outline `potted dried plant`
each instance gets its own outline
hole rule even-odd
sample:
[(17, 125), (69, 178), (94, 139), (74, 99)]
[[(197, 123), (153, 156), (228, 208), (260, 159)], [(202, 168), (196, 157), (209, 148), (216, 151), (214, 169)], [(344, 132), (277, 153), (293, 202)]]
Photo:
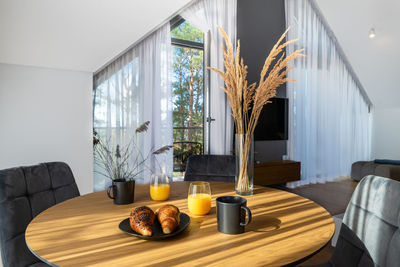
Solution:
[(249, 85), (246, 79), (247, 75), (247, 67), (240, 56), (240, 42), (238, 39), (236, 53), (234, 53), (232, 44), (223, 29), (218, 27), (224, 38), (226, 47), (223, 47), (225, 72), (214, 68), (208, 68), (220, 74), (225, 83), (223, 89), (227, 95), (232, 111), (232, 115), (234, 119), (236, 132), (235, 139), (236, 170), (235, 185), (235, 189), (238, 194), (245, 195), (251, 195), (253, 192), (253, 140), (253, 135), (261, 111), (264, 105), (270, 102), (269, 100), (276, 95), (276, 90), (280, 85), (293, 80), (286, 77), (287, 73), (294, 67), (288, 67), (288, 63), (298, 57), (305, 56), (301, 53), (303, 49), (297, 50), (287, 56), (285, 54), (285, 46), (297, 40), (292, 40), (287, 42), (283, 42), (288, 30), (287, 29), (272, 49), (266, 59), (261, 72), (259, 83), (254, 83)]
[(112, 180), (112, 184), (107, 191), (108, 196), (113, 199), (115, 204), (128, 204), (134, 202), (134, 196), (135, 180), (147, 169), (149, 169), (146, 163), (150, 156), (162, 154), (168, 151), (173, 146), (166, 145), (155, 151), (150, 150), (146, 155), (142, 152), (137, 144), (137, 138), (139, 134), (147, 132), (150, 122), (146, 121), (135, 130), (135, 134), (125, 146), (118, 144), (112, 147), (110, 140), (105, 141), (101, 139), (98, 133), (94, 131), (93, 141), (94, 147), (94, 154), (95, 164), (101, 169), (94, 171)]

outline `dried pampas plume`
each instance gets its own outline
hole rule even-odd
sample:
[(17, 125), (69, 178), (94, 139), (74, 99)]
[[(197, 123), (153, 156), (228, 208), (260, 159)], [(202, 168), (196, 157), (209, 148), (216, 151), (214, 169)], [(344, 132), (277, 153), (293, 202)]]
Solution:
[(147, 121), (145, 122), (136, 129), (136, 133), (139, 133), (144, 132), (148, 130), (148, 126), (150, 123), (150, 121)]
[(284, 51), (287, 45), (298, 40), (283, 41), (289, 29), (284, 32), (272, 49), (266, 59), (263, 66), (258, 83), (248, 84), (247, 79), (247, 67), (240, 56), (240, 41), (237, 42), (236, 55), (234, 53), (232, 44), (224, 30), (220, 27), (218, 27), (225, 41), (225, 46), (223, 46), (225, 72), (212, 67), (208, 67), (220, 75), (225, 82), (225, 86), (222, 88), (226, 94), (232, 109), (232, 113), (235, 123), (236, 133), (245, 135), (242, 146), (244, 151), (240, 152), (236, 151), (236, 153), (243, 153), (243, 155), (239, 155), (242, 161), (240, 164), (240, 169), (238, 177), (238, 184), (239, 190), (245, 191), (249, 185), (247, 177), (247, 164), (251, 142), (251, 137), (253, 134), (262, 109), (265, 104), (269, 103), (271, 98), (276, 96), (276, 89), (281, 85), (289, 81), (295, 81), (286, 77), (286, 74), (294, 67), (288, 67), (290, 61), (296, 58), (306, 56), (302, 53), (304, 49), (300, 49), (287, 56)]
[[(247, 79), (247, 65), (244, 65), (243, 58), (240, 58), (240, 39), (237, 43), (236, 55), (234, 55), (233, 47), (225, 31), (220, 27), (218, 27), (224, 38), (226, 47), (222, 46), (224, 57), (224, 64), (226, 71), (224, 72), (215, 68), (209, 67), (209, 69), (214, 71), (220, 75), (225, 82), (225, 86), (222, 88), (226, 94), (232, 109), (232, 114), (235, 121), (236, 132), (239, 134), (253, 134), (261, 111), (263, 106), (268, 103), (271, 98), (276, 96), (276, 90), (280, 85), (290, 81), (296, 81), (286, 77), (287, 73), (294, 67), (288, 67), (289, 62), (296, 58), (306, 56), (301, 53), (305, 49), (300, 49), (285, 57), (285, 49), (287, 45), (298, 40), (296, 39), (282, 43), (289, 29), (284, 32), (272, 49), (266, 59), (261, 72), (259, 82), (248, 85)], [(279, 58), (271, 68), (272, 63), (276, 60), (279, 55)]]
[(158, 154), (162, 154), (170, 150), (173, 146), (171, 145), (166, 145), (153, 152), (153, 154), (158, 155)]

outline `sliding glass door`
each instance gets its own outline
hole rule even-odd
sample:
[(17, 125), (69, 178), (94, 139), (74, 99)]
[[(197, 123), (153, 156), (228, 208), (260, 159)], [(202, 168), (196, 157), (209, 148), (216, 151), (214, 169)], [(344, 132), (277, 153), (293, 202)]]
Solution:
[(174, 176), (183, 176), (186, 166), (187, 158), (192, 155), (204, 153), (205, 136), (204, 135), (204, 83), (204, 33), (179, 17), (177, 17), (171, 25), (171, 40), (173, 53), (172, 82), (173, 112), (173, 130), (174, 152)]

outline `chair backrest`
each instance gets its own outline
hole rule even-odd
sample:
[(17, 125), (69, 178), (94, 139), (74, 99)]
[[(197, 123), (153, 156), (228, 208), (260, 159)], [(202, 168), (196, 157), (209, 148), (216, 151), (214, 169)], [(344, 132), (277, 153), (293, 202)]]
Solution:
[(399, 229), (400, 221), (400, 182), (387, 178), (371, 175), (363, 178), (359, 183), (346, 210), (343, 221), (358, 237), (364, 243), (376, 265), (381, 267), (392, 266), (399, 266), (400, 260), (400, 233)]
[(231, 182), (235, 182), (235, 156), (227, 155), (194, 155), (189, 157), (186, 167), (184, 181), (210, 181)]
[(41, 212), (54, 205), (68, 199), (79, 196), (79, 191), (72, 172), (70, 168), (66, 163), (60, 162), (52, 162), (26, 167), (20, 167), (0, 170), (0, 242), (2, 258), (4, 266), (27, 266), (41, 261), (29, 251), (25, 241), (25, 230), (31, 220)]

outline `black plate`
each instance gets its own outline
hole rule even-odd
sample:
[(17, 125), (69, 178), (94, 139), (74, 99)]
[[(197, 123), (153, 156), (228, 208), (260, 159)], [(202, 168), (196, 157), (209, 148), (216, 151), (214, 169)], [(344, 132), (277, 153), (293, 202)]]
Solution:
[(135, 236), (139, 238), (151, 240), (158, 240), (168, 238), (177, 235), (186, 229), (187, 227), (190, 223), (190, 217), (186, 214), (181, 212), (180, 215), (180, 222), (176, 230), (170, 234), (163, 234), (161, 226), (159, 222), (158, 223), (157, 217), (152, 228), (153, 234), (152, 236), (144, 236), (138, 233), (131, 229), (130, 225), (129, 218), (125, 219), (119, 223), (119, 229), (128, 234)]

